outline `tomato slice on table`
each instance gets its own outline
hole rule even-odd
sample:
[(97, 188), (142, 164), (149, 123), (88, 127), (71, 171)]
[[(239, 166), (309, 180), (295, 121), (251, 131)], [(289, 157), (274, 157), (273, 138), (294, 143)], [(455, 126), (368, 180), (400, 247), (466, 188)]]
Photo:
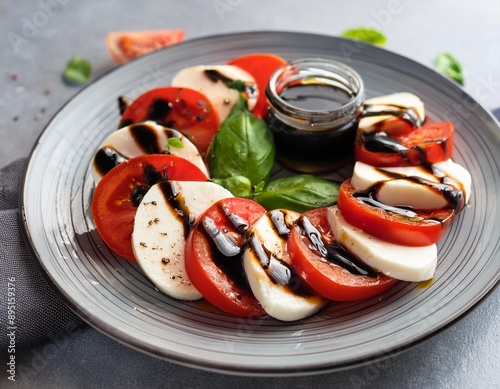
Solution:
[(214, 135), (217, 131), (219, 127), (219, 118), (217, 112), (206, 96), (199, 92), (188, 88), (172, 87), (162, 87), (150, 90), (142, 94), (129, 105), (125, 110), (122, 115), (119, 126), (120, 128), (124, 126), (149, 120), (153, 120), (159, 124), (176, 129), (186, 135), (197, 148), (202, 155), (205, 153)]
[(290, 256), (293, 266), (299, 277), (303, 280), (317, 293), (329, 299), (337, 301), (355, 301), (374, 297), (388, 290), (398, 281), (381, 273), (377, 273), (357, 259), (349, 255), (340, 245), (336, 244), (328, 223), (326, 213), (327, 208), (323, 207), (306, 212), (298, 220), (291, 232), (287, 244), (287, 250)]
[(265, 93), (271, 74), (287, 61), (277, 55), (269, 53), (252, 53), (235, 58), (226, 63), (226, 64), (237, 66), (246, 71), (253, 76), (256, 81), (259, 91), (259, 96), (255, 108), (251, 111), (254, 115), (262, 119), (265, 117), (267, 110), (267, 102)]
[(416, 166), (426, 164), (430, 164), (444, 161), (452, 157), (453, 151), (454, 125), (449, 122), (426, 122), (424, 125), (407, 134), (390, 134), (390, 130), (358, 134), (358, 138), (355, 143), (355, 159), (373, 166), (388, 167)]
[(367, 233), (385, 241), (406, 246), (424, 246), (434, 244), (441, 238), (455, 216), (455, 211), (451, 208), (428, 210), (411, 210), (416, 216), (406, 216), (366, 203), (359, 197), (364, 194), (352, 186), (350, 178), (341, 184), (337, 205), (344, 218), (349, 224), (362, 230)]
[(256, 316), (265, 314), (263, 309), (252, 293), (244, 272), (240, 248), (244, 242), (243, 233), (258, 219), (267, 211), (255, 201), (241, 198), (229, 198), (217, 202), (198, 218), (186, 241), (185, 256), (186, 271), (194, 287), (210, 302), (215, 306), (227, 312), (240, 316)]
[(137, 31), (129, 31), (111, 32), (106, 35), (106, 45), (111, 56), (114, 61), (120, 64), (125, 62), (131, 59), (155, 50), (174, 44), (181, 42), (184, 38), (185, 32), (183, 29), (171, 29), (167, 30)]
[(181, 181), (206, 181), (207, 177), (200, 169), (190, 162), (182, 158), (171, 155), (156, 154), (136, 157), (117, 165), (104, 176), (95, 189), (92, 201), (92, 213), (96, 228), (104, 242), (117, 254), (131, 261), (136, 261), (132, 249), (131, 238), (133, 230), (136, 209), (148, 189), (155, 183), (169, 179)]

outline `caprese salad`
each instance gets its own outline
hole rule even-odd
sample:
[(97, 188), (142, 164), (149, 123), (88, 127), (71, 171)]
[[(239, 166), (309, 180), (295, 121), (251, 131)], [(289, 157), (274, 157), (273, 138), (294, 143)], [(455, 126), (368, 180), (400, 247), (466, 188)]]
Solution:
[(437, 263), (437, 243), (455, 217), (470, 202), (471, 176), (464, 168), (452, 161), (454, 126), (450, 123), (433, 122), (426, 116), (423, 102), (412, 93), (398, 93), (365, 100), (353, 150), (355, 162), (351, 177), (341, 183), (314, 176), (299, 174), (269, 182), (276, 159), (272, 135), (265, 121), (267, 106), (264, 93), (269, 77), (285, 60), (271, 53), (248, 54), (220, 65), (198, 65), (180, 70), (169, 85), (148, 91), (131, 102), (120, 98), (121, 116), (118, 128), (103, 141), (94, 155), (90, 169), (96, 184), (92, 201), (92, 213), (97, 231), (110, 249), (125, 259), (137, 262), (147, 278), (162, 292), (175, 299), (191, 301), (203, 298), (222, 310), (240, 316), (268, 315), (282, 321), (299, 320), (314, 314), (331, 301), (351, 301), (371, 298), (388, 290), (400, 281), (419, 282), (432, 279)]

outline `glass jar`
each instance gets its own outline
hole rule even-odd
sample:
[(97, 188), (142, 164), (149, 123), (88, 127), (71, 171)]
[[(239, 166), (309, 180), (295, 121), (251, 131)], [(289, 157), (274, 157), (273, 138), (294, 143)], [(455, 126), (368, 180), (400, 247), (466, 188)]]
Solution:
[(271, 77), (266, 90), (268, 110), (266, 119), (274, 135), (278, 160), (284, 165), (295, 170), (309, 173), (326, 171), (333, 168), (346, 158), (352, 155), (356, 130), (364, 96), (364, 86), (361, 77), (352, 68), (336, 61), (317, 58), (290, 61), (275, 71)]

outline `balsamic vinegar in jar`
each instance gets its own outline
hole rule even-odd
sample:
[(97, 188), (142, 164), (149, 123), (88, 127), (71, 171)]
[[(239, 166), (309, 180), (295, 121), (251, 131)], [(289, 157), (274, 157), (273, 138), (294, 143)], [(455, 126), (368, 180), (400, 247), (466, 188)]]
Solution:
[(358, 122), (358, 117), (364, 96), (363, 82), (360, 77), (353, 69), (335, 61), (319, 59), (291, 61), (277, 70), (271, 77), (266, 92), (268, 103), (267, 121), (274, 135), (278, 159), (286, 166), (297, 171), (312, 173), (330, 170), (352, 154), (354, 138)]

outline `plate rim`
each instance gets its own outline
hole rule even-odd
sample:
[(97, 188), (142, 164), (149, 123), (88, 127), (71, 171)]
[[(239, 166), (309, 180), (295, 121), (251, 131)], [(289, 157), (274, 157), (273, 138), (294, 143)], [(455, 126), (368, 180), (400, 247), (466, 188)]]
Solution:
[[(132, 63), (144, 61), (146, 57), (155, 56), (169, 51), (172, 47), (167, 47), (134, 59), (121, 66), (113, 67), (97, 77), (90, 83), (82, 88), (63, 104), (48, 121), (39, 135), (27, 159), (21, 182), (19, 205), (22, 217), (21, 229), (24, 240), (38, 267), (53, 289), (74, 312), (93, 328), (113, 339), (140, 352), (186, 366), (227, 374), (242, 375), (277, 376), (303, 375), (324, 373), (353, 368), (397, 355), (424, 341), (429, 339), (444, 331), (469, 314), (497, 290), (500, 278), (499, 271), (487, 284), (482, 286), (480, 295), (465, 308), (455, 314), (452, 318), (423, 336), (383, 351), (383, 355), (378, 352), (359, 360), (317, 366), (313, 368), (307, 366), (302, 369), (287, 370), (274, 368), (267, 370), (260, 368), (235, 368), (226, 364), (210, 363), (206, 360), (201, 364), (192, 359), (166, 353), (160, 353), (146, 342), (130, 336), (110, 325), (96, 316), (90, 316), (60, 288), (55, 279), (46, 266), (35, 246), (28, 223), (28, 217), (25, 202), (27, 181), (30, 169), (35, 158), (38, 146), (52, 124), (70, 104), (88, 89), (115, 72)], [(197, 37), (185, 41), (173, 47), (197, 44), (196, 42), (228, 38), (248, 37), (263, 35), (295, 35), (305, 37), (338, 40), (353, 43), (353, 40), (331, 35), (303, 32), (276, 30), (253, 31), (217, 34)], [(491, 111), (478, 102), (462, 87), (427, 65), (413, 59), (392, 51), (356, 41), (355, 44), (374, 50), (379, 50), (384, 53), (392, 55), (402, 60), (409, 61), (435, 73), (462, 91), (463, 96), (476, 103), (479, 108), (500, 128), (500, 124)], [(126, 339), (116, 335), (122, 333)]]

